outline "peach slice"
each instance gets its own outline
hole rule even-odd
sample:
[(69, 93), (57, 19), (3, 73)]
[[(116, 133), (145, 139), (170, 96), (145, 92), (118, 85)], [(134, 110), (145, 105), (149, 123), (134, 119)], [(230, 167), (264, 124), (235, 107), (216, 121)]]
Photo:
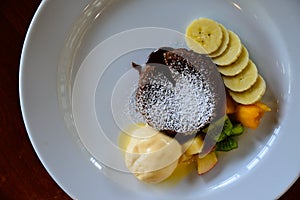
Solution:
[(197, 169), (198, 175), (201, 175), (209, 171), (216, 165), (218, 161), (217, 156), (215, 152), (216, 151), (213, 151), (211, 152), (204, 157), (202, 158), (198, 157), (197, 160)]

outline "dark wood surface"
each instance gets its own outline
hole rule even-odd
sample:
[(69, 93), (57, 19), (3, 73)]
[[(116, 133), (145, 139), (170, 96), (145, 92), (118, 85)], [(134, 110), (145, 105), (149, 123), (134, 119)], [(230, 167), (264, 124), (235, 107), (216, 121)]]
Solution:
[[(33, 16), (41, 0), (1, 0), (0, 3), (0, 59), (0, 137), (0, 199), (7, 200), (14, 199), (18, 200), (27, 199), (60, 199), (58, 200), (70, 199), (51, 178), (39, 160), (28, 138), (22, 118), (19, 101), (19, 89), (18, 85), (19, 71), (19, 66), (21, 51), (26, 32)], [(279, 199), (284, 200), (300, 199), (300, 179)]]

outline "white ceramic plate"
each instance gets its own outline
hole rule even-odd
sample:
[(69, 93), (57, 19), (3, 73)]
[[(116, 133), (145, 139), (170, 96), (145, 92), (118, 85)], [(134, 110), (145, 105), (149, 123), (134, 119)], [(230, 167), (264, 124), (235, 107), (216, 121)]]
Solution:
[[(121, 199), (202, 199), (219, 199), (225, 197), (229, 199), (274, 199), (284, 193), (299, 176), (300, 168), (300, 150), (297, 117), (300, 110), (297, 104), (300, 100), (299, 87), (298, 47), (300, 43), (298, 38), (300, 15), (300, 2), (272, 0), (252, 1), (164, 0), (155, 2), (147, 0), (109, 1), (65, 0), (43, 1), (33, 20), (26, 38), (21, 60), (20, 79), (20, 95), (22, 111), (29, 136), (36, 152), (47, 170), (56, 182), (74, 199), (97, 199), (102, 198)], [(215, 19), (237, 33), (249, 51), (251, 57), (256, 63), (261, 74), (265, 77), (268, 87), (268, 91), (264, 100), (271, 105), (273, 111), (264, 117), (261, 128), (255, 131), (249, 131), (241, 137), (239, 149), (219, 156), (220, 161), (217, 167), (205, 176), (199, 177), (192, 183), (184, 179), (180, 184), (170, 188), (163, 188), (155, 186), (145, 186), (134, 179), (130, 174), (107, 167), (98, 153), (108, 150), (98, 148), (104, 144), (93, 131), (84, 134), (87, 129), (84, 125), (96, 119), (96, 123), (111, 124), (110, 118), (103, 115), (105, 108), (105, 101), (99, 104), (107, 89), (101, 90), (101, 80), (91, 68), (97, 61), (97, 54), (101, 59), (101, 51), (106, 50), (101, 42), (123, 31), (144, 30), (151, 31), (153, 27), (177, 31), (183, 33), (189, 22), (198, 17), (207, 17)], [(126, 54), (122, 53), (117, 58), (127, 60), (132, 58), (142, 62), (147, 50), (135, 54), (134, 50)], [(115, 74), (120, 77), (128, 71), (110, 70), (115, 60), (107, 60), (110, 64), (106, 75)], [(125, 41), (113, 45), (118, 49), (132, 44), (129, 33)], [(155, 34), (151, 34), (151, 39), (143, 33), (136, 40), (144, 39), (155, 42)], [(118, 132), (114, 131), (111, 140), (115, 144)], [(89, 116), (94, 111), (94, 119), (82, 117)], [(90, 86), (97, 88), (85, 93)], [(158, 46), (151, 43), (148, 50)], [(113, 81), (106, 77), (108, 83), (113, 85)], [(112, 54), (114, 50), (110, 50), (105, 58)], [(86, 69), (87, 73), (82, 75), (82, 69)], [(90, 77), (96, 80), (92, 85)], [(125, 76), (122, 80), (132, 80)], [(85, 108), (92, 112), (86, 112)]]

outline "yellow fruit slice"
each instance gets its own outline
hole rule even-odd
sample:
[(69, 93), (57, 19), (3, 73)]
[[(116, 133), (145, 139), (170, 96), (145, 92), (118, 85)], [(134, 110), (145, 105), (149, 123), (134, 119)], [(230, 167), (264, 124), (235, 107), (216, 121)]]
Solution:
[(233, 32), (229, 30), (228, 29), (229, 35), (229, 43), (227, 48), (224, 52), (224, 53), (219, 56), (215, 58), (212, 58), (214, 63), (221, 66), (225, 66), (231, 64), (237, 60), (241, 53), (242, 49), (242, 44), (239, 37)]
[(182, 163), (188, 163), (192, 162), (196, 160), (196, 155), (188, 155), (184, 153), (183, 153), (181, 157), (180, 157), (178, 162), (179, 164)]
[(193, 21), (189, 24), (186, 30), (187, 45), (193, 50), (199, 53), (204, 53), (202, 52), (198, 52), (195, 42), (201, 46), (206, 52), (208, 54), (209, 54), (217, 50), (220, 46), (222, 42), (223, 35), (222, 30), (218, 23), (210, 19), (206, 18), (201, 18)]
[(209, 171), (216, 165), (218, 161), (216, 153), (213, 151), (211, 152), (205, 156), (206, 157), (200, 158), (198, 156), (197, 161), (197, 171), (199, 175), (203, 174)]
[(229, 34), (225, 27), (221, 24), (219, 24), (222, 30), (223, 37), (222, 42), (219, 48), (208, 56), (212, 57), (216, 57), (219, 56), (227, 49), (229, 41)]
[(245, 69), (248, 64), (249, 60), (249, 54), (246, 48), (243, 45), (241, 54), (235, 62), (227, 66), (218, 66), (218, 70), (222, 75), (229, 76), (234, 76), (238, 74), (244, 69)]
[(239, 104), (236, 109), (235, 117), (237, 121), (241, 122), (243, 126), (250, 128), (255, 129), (259, 126), (261, 118), (262, 118), (265, 112), (268, 112), (272, 110), (265, 104), (261, 102), (256, 102), (256, 103), (249, 105), (243, 105)]
[(196, 136), (196, 137), (190, 140), (183, 144), (183, 150), (185, 150), (186, 148), (185, 154), (187, 155), (191, 155), (200, 153), (202, 151), (204, 142), (202, 138), (198, 136)]
[(254, 85), (247, 90), (243, 92), (239, 92), (229, 91), (230, 96), (237, 102), (242, 104), (247, 105), (252, 104), (260, 100), (264, 94), (266, 89), (266, 84), (264, 80), (261, 76), (262, 75), (258, 75), (257, 79)]
[(234, 76), (223, 76), (223, 80), (226, 87), (233, 91), (237, 92), (241, 92), (245, 91), (251, 87), (256, 81), (258, 76), (258, 73), (256, 65), (250, 60), (249, 61), (247, 67), (240, 73), (238, 75)]

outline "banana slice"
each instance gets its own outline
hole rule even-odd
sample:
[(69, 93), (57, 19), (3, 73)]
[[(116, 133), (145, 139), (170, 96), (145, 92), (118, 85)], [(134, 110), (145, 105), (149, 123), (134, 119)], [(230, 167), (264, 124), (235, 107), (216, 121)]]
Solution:
[(229, 30), (228, 29), (229, 35), (229, 43), (227, 48), (224, 52), (224, 53), (219, 56), (215, 58), (212, 58), (214, 63), (221, 66), (225, 66), (231, 64), (237, 60), (241, 53), (242, 49), (242, 44), (239, 37), (233, 32)]
[(245, 105), (252, 104), (260, 100), (264, 94), (266, 89), (266, 84), (263, 78), (259, 75), (254, 85), (249, 89), (243, 92), (237, 92), (229, 91), (230, 96), (237, 102)]
[(229, 41), (229, 34), (225, 27), (221, 24), (218, 25), (221, 27), (223, 36), (222, 42), (219, 48), (215, 51), (209, 55), (209, 56), (213, 58), (214, 57), (220, 56), (226, 49), (228, 45)]
[(193, 50), (199, 53), (204, 53), (202, 52), (198, 52), (197, 49), (195, 50), (195, 45), (191, 40), (191, 39), (195, 41), (202, 46), (205, 50), (207, 54), (209, 54), (217, 50), (220, 46), (222, 42), (223, 35), (222, 30), (218, 23), (210, 19), (205, 18), (202, 18), (194, 20), (187, 28), (186, 31), (187, 45)]
[(246, 48), (243, 45), (241, 54), (238, 58), (238, 60), (231, 64), (227, 66), (218, 66), (218, 69), (221, 74), (227, 76), (234, 76), (238, 74), (243, 70), (245, 69), (249, 61), (249, 54)]
[(250, 60), (247, 66), (242, 72), (235, 76), (223, 76), (223, 80), (226, 87), (231, 90), (237, 92), (242, 92), (248, 89), (256, 82), (258, 75), (258, 73), (256, 65)]

